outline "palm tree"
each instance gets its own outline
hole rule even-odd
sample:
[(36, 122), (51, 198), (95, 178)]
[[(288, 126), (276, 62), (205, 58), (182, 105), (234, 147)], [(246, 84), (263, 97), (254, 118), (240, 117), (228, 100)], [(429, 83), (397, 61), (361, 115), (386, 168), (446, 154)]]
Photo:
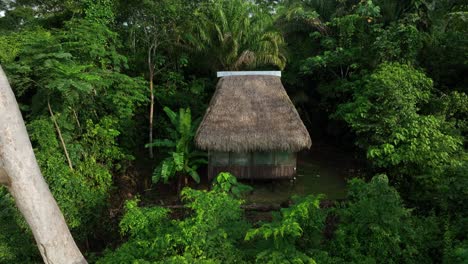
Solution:
[(262, 11), (260, 7), (248, 1), (242, 0), (217, 0), (213, 2), (201, 4), (195, 12), (196, 18), (189, 41), (196, 50), (203, 53), (204, 58), (211, 59), (211, 66), (216, 70), (222, 69), (227, 70), (237, 70), (256, 67), (264, 65), (273, 65), (283, 70), (286, 60), (282, 48), (284, 44), (283, 38), (279, 31), (273, 29), (273, 21), (272, 14)]

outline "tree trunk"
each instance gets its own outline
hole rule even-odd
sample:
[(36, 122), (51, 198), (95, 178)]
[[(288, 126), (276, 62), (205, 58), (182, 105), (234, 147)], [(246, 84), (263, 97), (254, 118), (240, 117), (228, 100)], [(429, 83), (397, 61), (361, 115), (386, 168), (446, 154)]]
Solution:
[(50, 264), (87, 263), (76, 245), (67, 226), (63, 216), (46, 183), (40, 172), (16, 99), (0, 66), (0, 183), (6, 186), (13, 197), (17, 206), (25, 218), (31, 229), (44, 262)]
[(148, 62), (150, 89), (150, 103), (149, 124), (149, 155), (152, 160), (154, 155), (153, 152), (153, 145), (152, 147), (153, 139), (153, 130), (154, 108), (154, 63), (153, 65), (152, 60), (153, 44), (148, 50)]
[(67, 149), (66, 145), (62, 136), (62, 135), (61, 131), (51, 107), (50, 102), (48, 99), (47, 103), (49, 112), (51, 116), (51, 118), (54, 124), (60, 140), (65, 155), (70, 169), (73, 170), (73, 166)]
[(149, 151), (149, 155), (151, 159), (152, 159), (154, 155), (153, 152), (153, 145), (152, 147), (153, 139), (153, 129), (154, 109), (154, 97), (153, 78), (152, 73), (150, 73), (150, 105), (149, 124), (149, 145), (150, 143)]

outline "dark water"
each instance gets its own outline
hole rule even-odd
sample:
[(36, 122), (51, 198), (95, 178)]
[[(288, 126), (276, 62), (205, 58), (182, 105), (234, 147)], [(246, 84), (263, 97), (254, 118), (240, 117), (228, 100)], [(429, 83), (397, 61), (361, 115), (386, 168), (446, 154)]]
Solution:
[(334, 147), (324, 145), (320, 146), (313, 146), (311, 150), (303, 153), (299, 153), (297, 165), (297, 176), (294, 184), (287, 180), (264, 182), (257, 182), (249, 185), (254, 186), (254, 191), (246, 197), (246, 201), (258, 203), (281, 203), (288, 200), (291, 196), (296, 195), (304, 196), (311, 194), (325, 194), (326, 199), (341, 199), (345, 198), (347, 189), (347, 180), (359, 174), (359, 164), (352, 153), (346, 152)]
[[(251, 186), (255, 189), (243, 198), (249, 203), (274, 204), (280, 204), (288, 201), (294, 195), (305, 196), (311, 194), (324, 194), (326, 199), (342, 199), (346, 197), (347, 187), (347, 180), (360, 174), (360, 163), (354, 158), (354, 154), (342, 150), (338, 148), (327, 145), (319, 145), (315, 144), (309, 151), (298, 154), (297, 165), (297, 175), (296, 180), (293, 184), (288, 180), (278, 180), (254, 182), (247, 181), (243, 182)], [(142, 202), (155, 205), (174, 204), (179, 203), (176, 188), (176, 184), (158, 184), (156, 187), (146, 190), (142, 198)], [(211, 183), (205, 181), (200, 184), (192, 185), (192, 188), (201, 189), (209, 189)]]

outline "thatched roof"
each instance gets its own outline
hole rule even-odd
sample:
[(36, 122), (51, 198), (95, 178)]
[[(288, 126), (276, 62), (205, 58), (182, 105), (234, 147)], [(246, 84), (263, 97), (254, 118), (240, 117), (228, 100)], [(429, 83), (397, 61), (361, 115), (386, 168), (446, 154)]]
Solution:
[(289, 98), (281, 82), (280, 78), (276, 76), (252, 75), (248, 76), (229, 76), (221, 78), (209, 106), (196, 134), (195, 142), (198, 147), (205, 150), (240, 152), (256, 151), (269, 151), (278, 150), (294, 152), (311, 147), (311, 138), (293, 104)]

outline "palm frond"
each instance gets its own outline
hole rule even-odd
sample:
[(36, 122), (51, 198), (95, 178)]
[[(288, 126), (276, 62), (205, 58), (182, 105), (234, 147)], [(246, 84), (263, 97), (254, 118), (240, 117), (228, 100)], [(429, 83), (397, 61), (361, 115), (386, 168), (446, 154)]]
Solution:
[(169, 117), (170, 121), (174, 127), (178, 127), (178, 123), (177, 114), (168, 107), (164, 107), (163, 110), (166, 114)]
[(168, 139), (155, 139), (151, 144), (149, 143), (144, 146), (147, 148), (151, 146), (156, 147), (173, 147), (177, 144), (173, 141)]

